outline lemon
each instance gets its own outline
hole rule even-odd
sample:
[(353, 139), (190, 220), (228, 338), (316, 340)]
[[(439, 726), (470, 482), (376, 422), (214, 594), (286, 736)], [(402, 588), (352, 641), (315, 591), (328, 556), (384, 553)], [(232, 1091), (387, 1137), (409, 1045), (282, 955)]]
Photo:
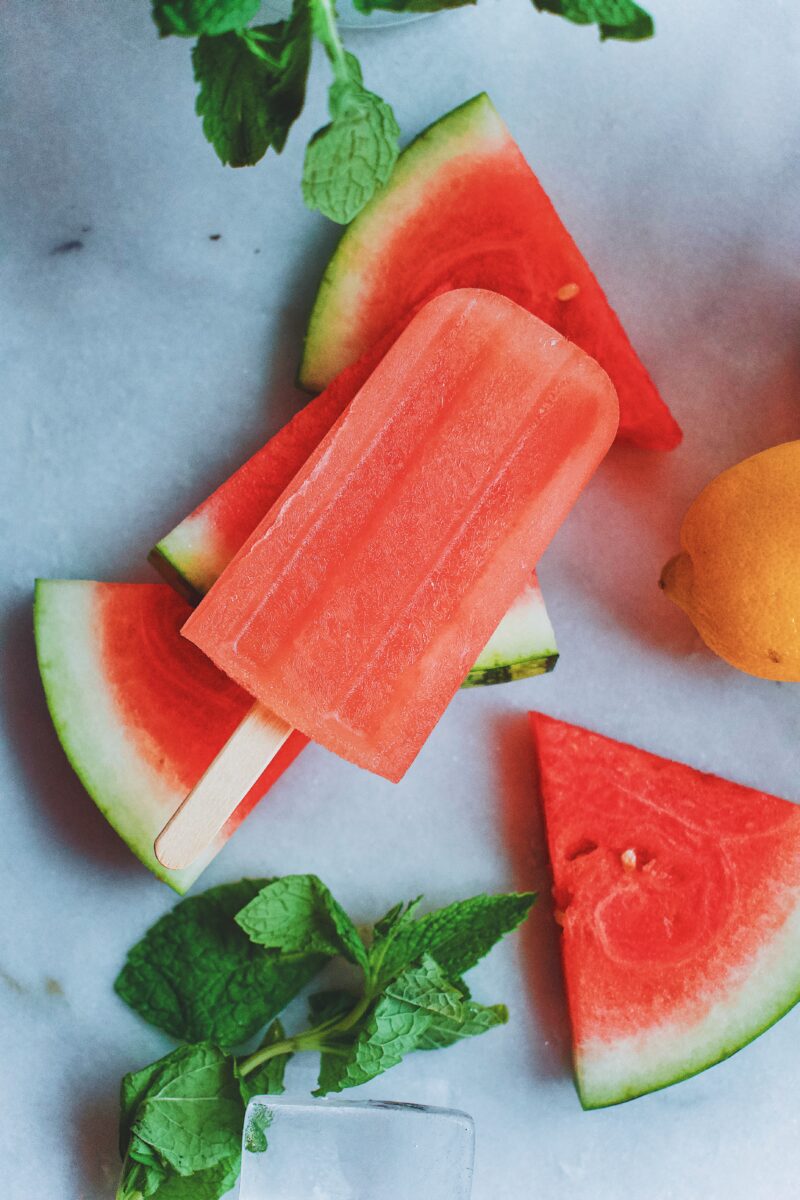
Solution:
[(686, 513), (680, 533), (683, 551), (666, 564), (659, 583), (669, 597), (687, 613), (703, 640), (715, 653), (740, 670), (765, 679), (800, 682), (800, 441), (792, 441), (763, 451), (722, 472), (700, 494)]

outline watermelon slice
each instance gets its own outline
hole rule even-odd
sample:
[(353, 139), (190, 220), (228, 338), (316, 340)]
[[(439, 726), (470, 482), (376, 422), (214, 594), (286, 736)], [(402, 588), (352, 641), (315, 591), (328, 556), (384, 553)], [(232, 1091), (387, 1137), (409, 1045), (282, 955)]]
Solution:
[(428, 127), (401, 155), (390, 182), (347, 228), (324, 274), (308, 328), (299, 382), (312, 393), (320, 390), (423, 302), (443, 288), (474, 287), (490, 289), (510, 297), (581, 346), (604, 367), (618, 390), (621, 414), (618, 438), (647, 449), (670, 450), (680, 442), (681, 432), (632, 347), (618, 319), (590, 269), (488, 97), (482, 93)]
[(539, 714), (531, 714), (559, 924), (563, 927), (562, 947), (578, 1092), (585, 1109), (616, 1104), (682, 1080), (733, 1054), (784, 1015), (800, 998), (800, 807)]
[(141, 861), (179, 893), (185, 892), (262, 796), (308, 741), (295, 731), (236, 811), (209, 851), (189, 869), (175, 873), (162, 867), (153, 854), (154, 838), (250, 709), (253, 701), (178, 633), (191, 609), (167, 586), (39, 579), (36, 586), (34, 616), (38, 660), (49, 707), (58, 736), (71, 763), (95, 803)]
[[(380, 360), (398, 332), (394, 331), (352, 366), (344, 370), (330, 386), (301, 410), (236, 472), (156, 545), (149, 558), (165, 579), (192, 603), (196, 603), (215, 581), (350, 402)], [(554, 632), (535, 573), (503, 620), (467, 678), (465, 686), (498, 683), (537, 675), (553, 670), (558, 657)]]

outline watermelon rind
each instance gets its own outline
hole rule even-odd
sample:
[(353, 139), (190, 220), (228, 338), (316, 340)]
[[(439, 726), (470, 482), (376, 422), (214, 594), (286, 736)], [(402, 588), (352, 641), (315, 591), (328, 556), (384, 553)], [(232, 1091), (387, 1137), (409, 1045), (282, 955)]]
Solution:
[(683, 1025), (669, 1024), (609, 1043), (584, 1043), (575, 1063), (577, 1089), (582, 1107), (589, 1110), (616, 1105), (685, 1080), (725, 1060), (752, 1042), (789, 1012), (800, 1000), (800, 898), (798, 894), (797, 907), (780, 931), (748, 966), (734, 994), (715, 1004), (704, 1019), (688, 1032)]
[(191, 605), (197, 605), (210, 586), (207, 582), (207, 571), (192, 550), (186, 550), (181, 540), (184, 526), (195, 518), (189, 517), (152, 548), (148, 555), (148, 561), (164, 580), (168, 584)]
[(362, 351), (355, 349), (348, 334), (349, 320), (345, 313), (357, 309), (363, 284), (364, 246), (383, 244), (388, 227), (396, 228), (413, 215), (426, 188), (426, 181), (434, 177), (444, 162), (458, 155), (458, 140), (463, 139), (467, 150), (479, 142), (487, 153), (504, 145), (510, 135), (487, 93), (481, 92), (451, 111), (421, 132), (400, 154), (388, 187), (380, 192), (345, 230), (323, 275), (309, 320), (298, 377), (299, 386), (310, 392), (319, 392)]
[(534, 578), (509, 608), (462, 685), (464, 688), (502, 683), (533, 677), (553, 671), (558, 658), (555, 635), (538, 582)]
[(170, 872), (157, 861), (153, 849), (154, 838), (164, 824), (164, 814), (173, 812), (186, 794), (179, 781), (157, 771), (140, 756), (117, 715), (102, 664), (94, 611), (96, 584), (86, 581), (37, 579), (34, 598), (34, 629), (38, 662), (49, 711), (66, 756), (95, 804), (141, 862), (179, 894), (185, 893), (219, 849), (216, 843), (187, 869)]

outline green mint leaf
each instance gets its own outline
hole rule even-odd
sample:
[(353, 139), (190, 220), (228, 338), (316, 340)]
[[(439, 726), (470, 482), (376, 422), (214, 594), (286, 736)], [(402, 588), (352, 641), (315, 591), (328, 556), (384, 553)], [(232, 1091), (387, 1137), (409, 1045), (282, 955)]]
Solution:
[(343, 66), (335, 67), (336, 76), (329, 90), (330, 123), (315, 134), (307, 147), (303, 172), (302, 189), (306, 205), (341, 224), (347, 224), (389, 179), (398, 155), (399, 128), (390, 105), (362, 85), (360, 67), (354, 56), (346, 54)]
[(129, 1155), (125, 1160), (121, 1178), (116, 1193), (116, 1200), (146, 1200), (156, 1194), (160, 1186), (167, 1178), (167, 1170), (159, 1165), (145, 1165)]
[(324, 884), (314, 875), (296, 875), (284, 877), (266, 885), (236, 916), (236, 921), (254, 943), (279, 952), (284, 959), (312, 954), (330, 957), (341, 955), (356, 965), (366, 966), (367, 953), (355, 926)]
[(211, 1168), (185, 1176), (172, 1173), (162, 1182), (153, 1196), (153, 1200), (219, 1200), (229, 1192), (235, 1185), (240, 1172), (240, 1154)]
[(642, 40), (654, 35), (654, 23), (651, 16), (631, 0), (532, 0), (537, 10), (555, 13), (576, 24), (595, 24), (599, 27), (601, 39)]
[(440, 1025), (450, 1031), (465, 1021), (465, 1005), (460, 992), (449, 983), (437, 963), (428, 955), (424, 955), (420, 963), (408, 968), (389, 984), (368, 1016), (349, 1049), (337, 1057), (330, 1056), (325, 1072), (321, 1070), (319, 1087), (315, 1095), (327, 1094), (363, 1084), (399, 1063), (406, 1054), (418, 1048), (432, 1025)]
[(459, 977), (451, 980), (452, 983), (457, 989), (465, 1000), (469, 1000), (472, 998), (470, 989), (463, 978)]
[[(245, 1104), (255, 1095), (266, 1094), (278, 1095), (284, 1092), (284, 1074), (292, 1053), (288, 1052), (268, 1059), (246, 1076), (238, 1075), (241, 1093)], [(276, 1020), (268, 1029), (260, 1045), (260, 1049), (278, 1044), (285, 1039), (285, 1032), (282, 1023)]]
[(210, 1042), (178, 1047), (160, 1061), (160, 1070), (154, 1074), (146, 1091), (139, 1097), (131, 1128), (132, 1137), (149, 1147), (162, 1163), (181, 1175), (189, 1175), (228, 1163), (239, 1154), (244, 1107), (231, 1059)]
[(236, 913), (257, 895), (267, 880), (244, 880), (238, 883), (223, 885), (184, 900), (158, 921), (129, 953), (127, 962), (114, 985), (119, 996), (146, 1020), (176, 1038), (188, 1041), (210, 1040), (226, 1048), (245, 1041), (281, 1012), (322, 966), (324, 957), (308, 955), (287, 960), (264, 954), (241, 930), (234, 920)]
[(198, 1171), (187, 1177), (176, 1173), (154, 1145), (133, 1130), (148, 1100), (161, 1094), (163, 1090), (174, 1086), (176, 1071), (176, 1058), (181, 1052), (173, 1053), (137, 1072), (129, 1073), (123, 1078), (121, 1088), (120, 1141), (125, 1164), (116, 1200), (136, 1200), (153, 1197), (157, 1200), (217, 1200), (234, 1186), (239, 1172), (239, 1150), (237, 1145), (233, 1154), (213, 1167)]
[(406, 903), (400, 902), (392, 908), (373, 925), (373, 947), (393, 938), (401, 925), (412, 920), (422, 901), (422, 896)]
[(272, 1123), (273, 1115), (265, 1105), (258, 1104), (254, 1106), (248, 1118), (244, 1134), (244, 1145), (249, 1153), (264, 1153), (268, 1147), (268, 1140), (266, 1131)]
[(261, 5), (261, 0), (152, 0), (152, 15), (161, 36), (176, 35), (180, 36), (219, 35), (244, 27), (255, 17)]
[(462, 1012), (458, 1020), (444, 1016), (430, 1022), (417, 1044), (416, 1050), (431, 1050), (445, 1048), (467, 1038), (476, 1036), (508, 1022), (508, 1009), (503, 1005), (484, 1006), (468, 999), (463, 1005)]
[(311, 47), (311, 22), (306, 0), (296, 0), (290, 20), (217, 37), (201, 37), (191, 53), (195, 78), (200, 87), (195, 109), (202, 119), (204, 133), (223, 163), (236, 167), (255, 164), (271, 147), (277, 154), (283, 150), (290, 128), (303, 109)]
[[(119, 1142), (120, 1155), (123, 1159), (128, 1152), (132, 1127), (139, 1107), (154, 1080), (162, 1068), (163, 1060), (159, 1060), (139, 1071), (126, 1074), (121, 1081), (120, 1102)], [(138, 1155), (138, 1161), (149, 1161)]]
[(388, 937), (374, 942), (370, 952), (371, 967), (379, 985), (391, 979), (424, 954), (429, 954), (435, 959), (448, 979), (459, 978), (489, 952), (502, 937), (518, 927), (527, 916), (536, 897), (533, 893), (513, 893), (493, 896), (483, 895), (460, 901), (415, 920), (404, 920)]

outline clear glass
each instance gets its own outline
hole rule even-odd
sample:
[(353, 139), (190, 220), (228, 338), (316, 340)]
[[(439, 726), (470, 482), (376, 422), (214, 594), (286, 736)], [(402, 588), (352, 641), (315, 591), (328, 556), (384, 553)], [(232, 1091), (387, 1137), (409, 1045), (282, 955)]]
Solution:
[(470, 1200), (474, 1157), (474, 1126), (471, 1118), (460, 1111), (398, 1103), (319, 1100), (297, 1103), (266, 1095), (251, 1099), (245, 1119), (239, 1200)]

